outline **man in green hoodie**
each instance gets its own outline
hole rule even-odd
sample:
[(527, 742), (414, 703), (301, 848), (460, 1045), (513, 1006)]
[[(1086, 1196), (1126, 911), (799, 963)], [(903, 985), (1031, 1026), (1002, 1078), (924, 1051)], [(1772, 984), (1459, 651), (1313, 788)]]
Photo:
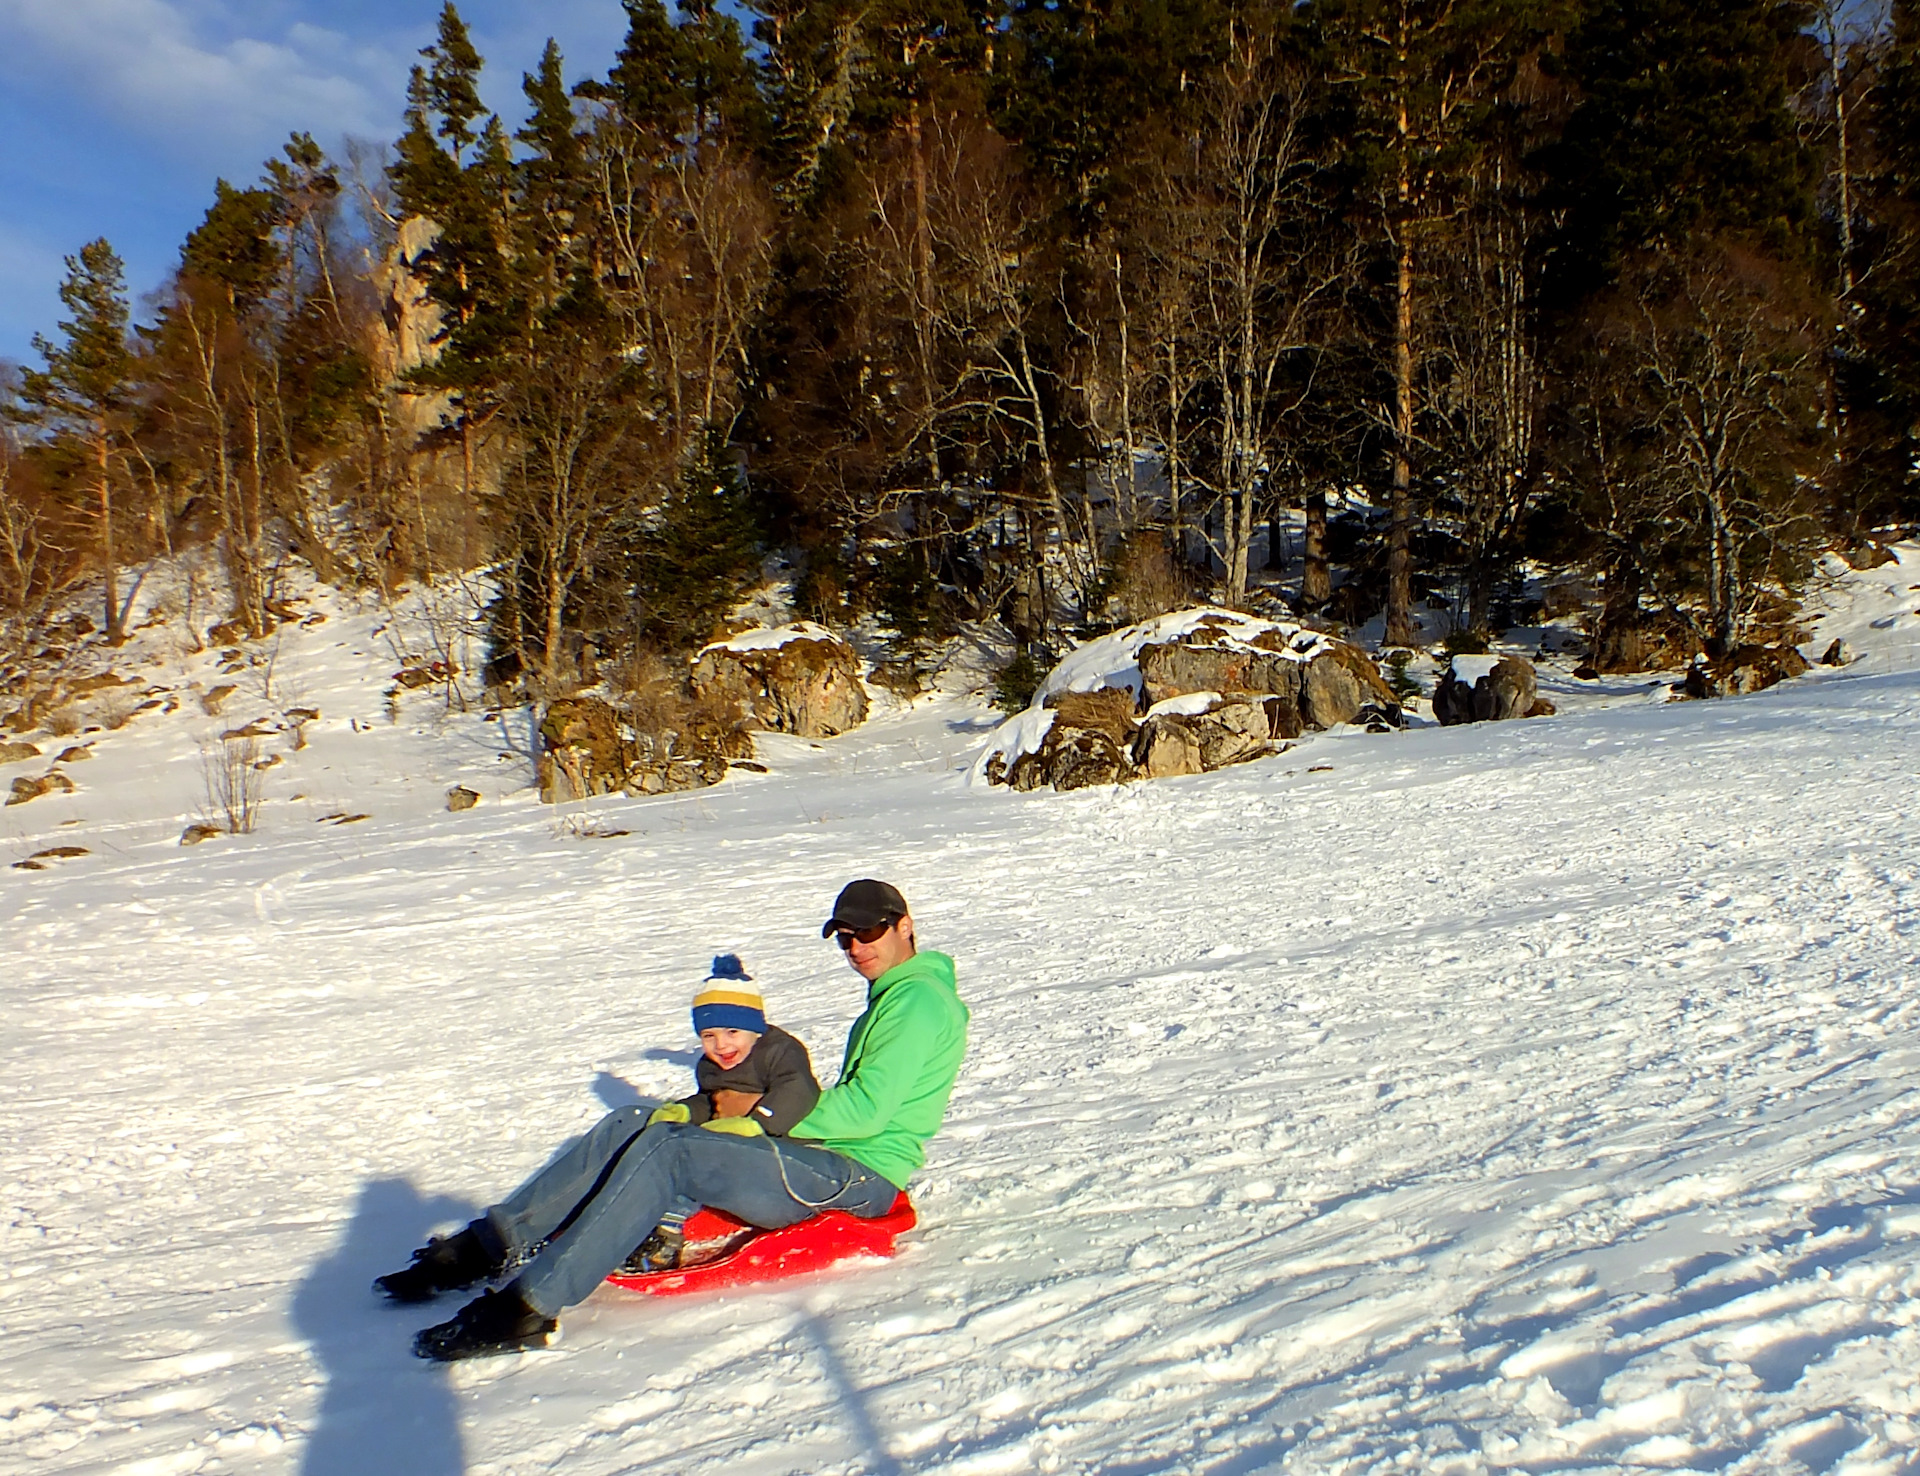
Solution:
[(953, 959), (942, 953), (918, 951), (912, 918), (902, 895), (889, 884), (866, 878), (844, 887), (821, 933), (836, 940), (868, 985), (866, 1009), (853, 1024), (840, 1077), (782, 1142), (764, 1135), (751, 1117), (718, 1117), (704, 1124), (653, 1123), (640, 1108), (617, 1109), (506, 1199), (461, 1231), (415, 1252), (412, 1266), (375, 1284), (397, 1300), (414, 1300), (492, 1279), (526, 1257), (514, 1280), (473, 1300), (449, 1321), (420, 1332), (414, 1345), (419, 1356), (445, 1361), (543, 1346), (553, 1338), (560, 1309), (584, 1298), (623, 1261), (677, 1198), (718, 1208), (765, 1229), (793, 1224), (829, 1207), (870, 1218), (885, 1214), (924, 1158), (925, 1144), (939, 1128), (964, 1053), (969, 1015), (956, 990)]

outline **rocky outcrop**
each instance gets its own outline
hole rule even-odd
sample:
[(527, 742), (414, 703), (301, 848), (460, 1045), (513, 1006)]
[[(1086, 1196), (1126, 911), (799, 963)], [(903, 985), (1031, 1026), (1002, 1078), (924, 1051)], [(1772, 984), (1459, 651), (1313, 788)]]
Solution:
[(1064, 695), (1062, 701), (1043, 710), (1047, 721), (1036, 747), (1019, 755), (999, 780), (1023, 792), (1047, 785), (1064, 792), (1133, 778), (1131, 750), (1133, 724), (1131, 694), (1120, 692)]
[(685, 791), (710, 786), (724, 777), (730, 759), (751, 759), (752, 739), (736, 725), (713, 720), (689, 722), (684, 731), (637, 732), (603, 698), (584, 696), (558, 700), (550, 705), (540, 725), (542, 749), (537, 762), (537, 778), (543, 802), (554, 803), (616, 793), (638, 796)]
[(1303, 729), (1321, 729), (1356, 721), (1369, 706), (1398, 720), (1400, 705), (1369, 656), (1353, 644), (1311, 629), (1211, 612), (1191, 628), (1163, 641), (1151, 641), (1141, 646), (1137, 657), (1145, 698), (1150, 703), (1201, 692), (1281, 698), (1295, 709)]
[(1549, 715), (1556, 709), (1538, 697), (1536, 671), (1529, 660), (1516, 656), (1455, 656), (1436, 687), (1432, 702), (1434, 716), (1442, 726)]
[(62, 772), (54, 771), (38, 778), (22, 777), (15, 778), (11, 784), (11, 793), (5, 804), (9, 806), (22, 804), (50, 793), (72, 793), (76, 787), (73, 781)]
[(1720, 658), (1696, 662), (1674, 690), (1676, 698), (1695, 699), (1744, 694), (1763, 690), (1790, 678), (1800, 676), (1810, 669), (1808, 661), (1791, 645), (1772, 646), (1750, 644), (1737, 647)]
[(1034, 705), (1005, 724), (974, 768), (975, 780), (1027, 790), (1050, 784), (1057, 789), (1206, 772), (1260, 757), (1308, 731), (1360, 721), (1377, 730), (1402, 724), (1399, 704), (1370, 658), (1356, 646), (1316, 630), (1226, 611), (1194, 610), (1145, 622), (1083, 646), (1053, 670)]
[(1864, 538), (1838, 549), (1839, 556), (1854, 570), (1868, 570), (1895, 562), (1897, 557), (1886, 543), (1873, 538)]
[(1164, 705), (1167, 710), (1150, 710), (1140, 725), (1133, 747), (1134, 761), (1141, 777), (1160, 778), (1212, 771), (1273, 753), (1276, 741), (1299, 736), (1301, 729), (1297, 708), (1285, 698), (1271, 697), (1260, 700), (1233, 700), (1213, 693), (1191, 694), (1201, 700), (1196, 704), (1177, 698)]
[(777, 628), (752, 630), (706, 647), (696, 656), (690, 678), (697, 701), (738, 705), (751, 727), (815, 738), (835, 736), (863, 723), (868, 712), (868, 697), (861, 680), (859, 658), (850, 645), (822, 626), (801, 622)]

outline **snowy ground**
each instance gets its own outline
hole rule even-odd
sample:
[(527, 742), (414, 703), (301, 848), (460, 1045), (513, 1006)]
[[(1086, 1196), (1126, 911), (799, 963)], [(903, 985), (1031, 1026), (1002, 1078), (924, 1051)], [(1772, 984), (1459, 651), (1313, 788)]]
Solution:
[[(0, 843), (20, 857), (70, 841), (89, 854), (0, 873), (0, 1470), (10, 1472), (715, 1473), (1542, 1471), (1920, 1472), (1920, 876), (1913, 756), (1920, 751), (1920, 551), (1837, 584), (1809, 651), (1843, 633), (1859, 661), (1750, 699), (1667, 705), (1646, 682), (1543, 681), (1563, 716), (1495, 727), (1320, 736), (1280, 758), (1213, 775), (1062, 796), (966, 788), (964, 768), (997, 716), (957, 695), (924, 699), (832, 744), (763, 740), (771, 770), (692, 795), (553, 812), (525, 794), (524, 739), (413, 693), (390, 722), (362, 653), (382, 615), (339, 608), (283, 650), (280, 678), (323, 714), (272, 771), (259, 834), (178, 847), (199, 786), (187, 704), (96, 735), (75, 792), (0, 811)], [(959, 959), (975, 1040), (900, 1258), (758, 1292), (661, 1302), (605, 1290), (571, 1313), (555, 1350), (441, 1370), (406, 1351), (425, 1314), (378, 1305), (366, 1287), (432, 1228), (465, 1218), (610, 1105), (686, 1089), (689, 996), (713, 952), (740, 950), (784, 1023), (830, 1068), (860, 991), (817, 925), (844, 879), (892, 877), (915, 903), (923, 938)], [(153, 668), (157, 686), (218, 675), (186, 663)], [(476, 810), (441, 809), (453, 781), (483, 790)]]

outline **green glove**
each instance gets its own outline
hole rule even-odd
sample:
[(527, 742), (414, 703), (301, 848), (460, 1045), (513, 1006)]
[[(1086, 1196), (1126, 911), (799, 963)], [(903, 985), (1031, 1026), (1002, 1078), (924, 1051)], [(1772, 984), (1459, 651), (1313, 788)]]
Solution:
[(690, 1123), (690, 1110), (683, 1102), (669, 1102), (655, 1109), (647, 1119), (646, 1126), (650, 1127), (664, 1123), (685, 1124)]
[(702, 1125), (706, 1130), (744, 1137), (765, 1136), (759, 1123), (748, 1117), (713, 1118)]

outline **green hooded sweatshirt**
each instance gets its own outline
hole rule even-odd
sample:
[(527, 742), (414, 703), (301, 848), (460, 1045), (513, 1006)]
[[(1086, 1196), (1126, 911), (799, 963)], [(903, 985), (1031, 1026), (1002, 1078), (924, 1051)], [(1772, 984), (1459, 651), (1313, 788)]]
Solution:
[(867, 1166), (901, 1188), (925, 1160), (925, 1144), (939, 1128), (965, 1049), (969, 1012), (956, 994), (954, 961), (943, 952), (920, 952), (870, 982), (867, 1007), (852, 1026), (838, 1083), (822, 1094), (812, 1111), (789, 1131), (792, 1138), (812, 1140)]

